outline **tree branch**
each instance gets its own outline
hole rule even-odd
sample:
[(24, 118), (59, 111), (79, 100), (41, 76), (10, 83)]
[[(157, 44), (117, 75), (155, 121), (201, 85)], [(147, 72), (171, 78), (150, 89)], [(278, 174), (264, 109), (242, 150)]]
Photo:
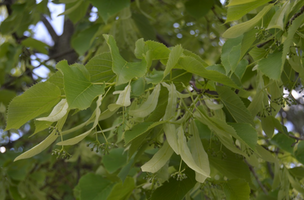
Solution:
[(253, 167), (253, 166), (250, 165), (246, 159), (244, 159), (245, 162), (248, 166), (251, 172), (255, 178), (257, 182), (265, 194), (268, 194), (268, 192), (259, 179), (258, 176), (255, 171)]
[(41, 20), (47, 29), (52, 38), (55, 44), (58, 40), (58, 36), (59, 37), (50, 23), (45, 16), (41, 15)]
[(299, 12), (293, 15), (286, 25), (285, 29), (286, 27), (286, 29), (291, 25), (294, 20), (302, 14), (304, 13), (304, 6), (302, 6)]

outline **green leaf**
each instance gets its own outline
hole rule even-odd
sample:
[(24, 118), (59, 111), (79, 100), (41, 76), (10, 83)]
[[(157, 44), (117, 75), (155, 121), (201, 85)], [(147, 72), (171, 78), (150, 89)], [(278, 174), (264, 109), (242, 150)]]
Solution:
[(79, 55), (81, 55), (85, 54), (86, 51), (88, 51), (91, 45), (95, 38), (94, 36), (98, 30), (100, 26), (99, 24), (95, 24), (73, 36), (71, 40), (71, 44), (72, 46)]
[(125, 143), (127, 144), (133, 140), (146, 132), (151, 129), (161, 124), (165, 123), (164, 121), (160, 121), (158, 122), (145, 122), (139, 123), (134, 126), (133, 126), (131, 130), (126, 131), (124, 139), (125, 139)]
[(82, 19), (85, 15), (88, 9), (89, 3), (90, 5), (89, 1), (74, 1), (76, 2), (71, 2), (67, 4), (66, 5), (65, 12), (62, 13), (57, 16), (65, 15), (68, 16), (70, 20), (74, 23), (75, 23)]
[(294, 155), (297, 160), (301, 163), (304, 164), (304, 141), (299, 141), (301, 142), (298, 142), (296, 146), (294, 148)]
[(55, 85), (51, 83), (46, 82), (42, 82), (33, 86), (27, 90), (21, 95), (14, 98), (8, 107), (7, 122), (6, 131), (13, 128), (18, 129), (22, 125), (28, 121), (48, 111), (53, 108), (53, 106), (57, 104), (61, 98), (60, 96), (61, 94), (60, 89)]
[(201, 63), (194, 58), (189, 56), (185, 56), (187, 57), (181, 57), (179, 60), (179, 66), (180, 64), (183, 68), (184, 69), (189, 72), (214, 81), (221, 83), (225, 85), (230, 86), (234, 88), (239, 88), (230, 78), (219, 72), (211, 70), (207, 70)]
[(232, 21), (238, 20), (239, 19), (247, 13), (265, 4), (266, 3), (270, 1), (268, 0), (258, 0), (244, 1), (240, 0), (240, 2), (231, 4), (231, 1), (230, 1), (227, 13), (227, 18), (226, 23)]
[(230, 123), (228, 124), (234, 128), (236, 132), (239, 137), (240, 138), (236, 138), (239, 139), (246, 144), (253, 150), (257, 149), (256, 148), (256, 144), (257, 144), (258, 137), (256, 129), (249, 124), (245, 123)]
[(163, 145), (151, 159), (141, 167), (141, 168), (143, 172), (147, 172), (154, 173), (161, 169), (169, 160), (173, 153), (173, 151), (171, 147), (169, 145), (167, 141), (165, 141)]
[(58, 137), (57, 130), (54, 129), (50, 135), (44, 140), (37, 145), (32, 148), (29, 150), (23, 153), (14, 159), (14, 161), (30, 158), (40, 153), (53, 143)]
[(28, 137), (31, 137), (37, 133), (46, 129), (50, 127), (53, 123), (54, 122), (44, 121), (36, 121), (35, 119), (34, 123), (35, 125), (35, 132), (30, 136)]
[(112, 16), (120, 11), (124, 8), (129, 6), (130, 5), (130, 1), (128, 0), (90, 0), (93, 6), (97, 8), (100, 15), (105, 23), (107, 23), (108, 19)]
[(168, 59), (170, 52), (170, 50), (163, 44), (158, 42), (152, 41), (149, 40), (149, 41), (144, 42), (143, 39), (139, 39), (136, 43), (135, 54), (137, 58), (144, 58), (143, 54), (144, 55), (149, 56), (149, 59), (153, 60), (157, 60)]
[(204, 16), (210, 11), (214, 4), (214, 1), (212, 0), (190, 0), (185, 3), (185, 5), (186, 11), (191, 15), (198, 19)]
[(47, 54), (48, 54), (48, 49), (47, 51), (48, 45), (38, 40), (37, 40), (29, 37), (24, 40), (22, 40), (21, 44), (27, 47), (30, 47), (40, 52), (40, 53)]
[(96, 85), (91, 82), (88, 78), (88, 72), (84, 66), (80, 65), (73, 66), (69, 66), (66, 61), (62, 61), (57, 64), (57, 68), (60, 70), (63, 75), (64, 79), (64, 88), (66, 95), (67, 100), (70, 109), (78, 109), (82, 110), (88, 108), (91, 104), (94, 98), (104, 93), (104, 89), (105, 85)]
[(142, 36), (145, 40), (156, 40), (156, 34), (154, 28), (151, 24), (148, 18), (141, 14), (137, 13), (132, 13), (132, 18), (134, 21)]
[(127, 153), (125, 153), (123, 148), (115, 148), (117, 149), (112, 149), (109, 153), (103, 157), (102, 162), (109, 173), (113, 173), (120, 168), (126, 164), (127, 160)]
[(234, 142), (231, 136), (237, 138), (239, 137), (234, 129), (230, 126), (224, 121), (218, 118), (214, 117), (209, 117), (207, 113), (203, 107), (199, 106), (197, 111), (193, 114), (195, 119), (197, 119), (204, 124), (206, 124), (210, 130), (211, 130), (215, 133), (222, 144), (231, 151), (238, 154), (243, 155), (245, 155), (241, 150), (236, 147)]
[(230, 28), (223, 33), (223, 37), (228, 38), (235, 38), (241, 35), (249, 30), (258, 23), (267, 12), (272, 8), (273, 4), (269, 4), (269, 5), (264, 7), (262, 11), (261, 11), (253, 18), (247, 21), (240, 24), (238, 24)]
[(115, 75), (112, 70), (112, 61), (111, 54), (109, 53), (103, 53), (96, 56), (89, 60), (89, 61), (86, 65), (86, 67), (90, 75), (92, 83), (93, 82), (107, 82), (113, 79)]
[(210, 169), (208, 156), (203, 146), (199, 135), (199, 131), (194, 120), (193, 120), (190, 125), (189, 133), (194, 136), (189, 139), (189, 144), (192, 155), (192, 156), (198, 167), (202, 169), (206, 174), (206, 175), (201, 174), (197, 172), (195, 172), (195, 178), (197, 182), (203, 183), (205, 180), (210, 174)]
[(293, 154), (293, 146), (295, 143), (295, 139), (289, 137), (285, 134), (278, 132), (280, 133), (278, 133), (272, 138), (271, 138), (270, 142), (275, 145), (281, 149), (290, 153)]
[(149, 96), (146, 101), (137, 108), (134, 110), (129, 110), (129, 115), (139, 118), (144, 118), (150, 114), (150, 113), (154, 111), (157, 105), (160, 91), (160, 89), (161, 87), (160, 84), (156, 85), (153, 91)]
[(117, 80), (116, 85), (118, 85), (129, 82), (132, 79), (136, 77), (140, 77), (144, 76), (147, 70), (147, 63), (145, 59), (144, 59), (140, 62), (129, 62), (125, 61), (123, 57), (120, 55), (119, 50), (113, 37), (108, 35), (103, 35), (110, 49), (111, 54), (112, 58), (112, 68), (113, 72), (117, 75)]
[(210, 171), (205, 171), (202, 169), (206, 169), (206, 167), (202, 168), (197, 165), (188, 147), (185, 135), (184, 136), (184, 131), (182, 126), (181, 126), (177, 128), (178, 142), (178, 146), (180, 155), (183, 161), (192, 169), (196, 172), (204, 176), (209, 177)]
[[(242, 157), (237, 156), (233, 153), (220, 145), (218, 145), (214, 142), (212, 142), (211, 145), (212, 149), (211, 151), (207, 151), (211, 169), (214, 168), (229, 179), (233, 179), (238, 178), (243, 179), (250, 183), (251, 183), (251, 175), (248, 167), (244, 162)], [(205, 140), (204, 140), (202, 145), (206, 146), (210, 145), (209, 141)], [(225, 156), (218, 155), (216, 156), (212, 155), (217, 152), (221, 152), (220, 153)]]
[(295, 32), (296, 34), (297, 30), (301, 25), (304, 19), (304, 15), (300, 15), (293, 21), (288, 30), (288, 32), (286, 40), (285, 40), (283, 45), (282, 60), (281, 65), (282, 63), (281, 69), (283, 69), (285, 62), (287, 53), (290, 51), (290, 47), (295, 45), (293, 43)]
[(222, 102), (228, 110), (232, 116), (236, 121), (236, 122), (243, 123), (248, 123), (252, 125), (254, 125), (253, 120), (253, 118), (251, 114), (245, 106), (243, 102), (238, 95), (229, 88), (224, 86), (217, 86), (216, 89), (219, 94), (220, 98)]
[(18, 181), (25, 181), (29, 171), (31, 170), (32, 166), (32, 160), (22, 160), (22, 161), (11, 163), (7, 169), (6, 174), (11, 178)]
[(234, 72), (240, 59), (241, 53), (241, 46), (243, 38), (243, 35), (240, 36), (236, 38), (231, 38), (227, 40), (223, 46), (222, 51), (221, 58), (223, 66), (225, 67), (226, 73), (227, 75), (230, 71)]
[(258, 62), (258, 69), (262, 71), (261, 72), (270, 78), (276, 80), (280, 80), (282, 69), (283, 71), (282, 65), (282, 51), (278, 52), (276, 52), (272, 54), (268, 55), (268, 57), (263, 59), (262, 60)]
[(268, 25), (267, 29), (276, 28), (283, 30), (285, 29), (284, 24), (284, 17), (289, 14), (285, 12), (289, 11), (288, 10), (290, 6), (290, 2), (286, 2), (279, 8), (280, 9), (276, 11), (271, 20), (269, 24)]
[(145, 78), (148, 84), (150, 83), (155, 84), (157, 84), (161, 82), (164, 76), (163, 74), (165, 73), (162, 71), (156, 71), (154, 68), (153, 71), (151, 73), (147, 74), (147, 76)]
[(122, 200), (129, 199), (129, 197), (132, 193), (132, 192), (135, 188), (135, 183), (133, 178), (128, 176), (124, 182), (120, 182), (115, 185), (114, 186), (110, 194), (107, 198), (107, 200)]
[(174, 178), (170, 178), (169, 181), (163, 183), (163, 185), (155, 190), (152, 195), (151, 200), (182, 200), (185, 195), (193, 188), (196, 183), (194, 176), (194, 172), (191, 170), (187, 169), (185, 172), (187, 178), (181, 181)]
[(170, 55), (169, 53), (169, 57), (164, 73), (164, 77), (166, 77), (168, 75), (178, 62), (179, 59), (183, 52), (183, 47), (182, 49), (181, 45), (178, 45), (176, 46), (171, 49)]
[(258, 1), (256, 0), (230, 0), (228, 6), (232, 6), (246, 4), (251, 2)]
[(224, 184), (224, 189), (226, 196), (227, 200), (241, 200), (239, 199), (245, 200), (249, 200), (250, 198), (250, 188), (248, 184), (245, 180), (241, 179), (230, 179), (232, 180), (228, 180), (226, 184)]
[(110, 193), (114, 185), (113, 183), (99, 175), (94, 174), (92, 173), (88, 173), (80, 178), (78, 185), (73, 189), (78, 191), (76, 192), (79, 192), (81, 200), (106, 200)]

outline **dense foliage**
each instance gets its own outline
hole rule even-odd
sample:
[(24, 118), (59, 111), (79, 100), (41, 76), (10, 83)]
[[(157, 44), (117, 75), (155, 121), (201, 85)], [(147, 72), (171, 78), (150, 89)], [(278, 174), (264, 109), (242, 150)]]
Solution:
[[(303, 111), (301, 94), (304, 78), (303, 54), (304, 42), (304, 0), (231, 0), (227, 2), (208, 0), (54, 0), (52, 4), (65, 4), (63, 33), (58, 35), (50, 22), (49, 0), (36, 1), (32, 0), (5, 0), (0, 3), (0, 12), (3, 17), (0, 27), (1, 38), (0, 57), (0, 124), (1, 144), (0, 165), (0, 200), (13, 199), (74, 199), (85, 200), (114, 199), (155, 199), (159, 200), (196, 199), (223, 199), (234, 200), (257, 199), (261, 200), (280, 199), (301, 199), (304, 192), (303, 182), (304, 174), (304, 130), (301, 123)], [(36, 39), (34, 25), (43, 23), (52, 38), (52, 46)], [(49, 70), (48, 78), (39, 77), (36, 72), (43, 67)]]

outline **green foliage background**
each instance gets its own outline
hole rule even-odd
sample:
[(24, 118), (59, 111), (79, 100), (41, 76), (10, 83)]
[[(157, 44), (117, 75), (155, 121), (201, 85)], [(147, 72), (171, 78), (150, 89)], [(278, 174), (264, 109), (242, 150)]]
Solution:
[[(39, 1), (5, 0), (0, 3), (0, 11), (3, 18), (0, 25), (1, 40), (0, 55), (0, 122), (1, 146), (8, 151), (0, 154), (0, 200), (13, 199), (77, 199), (81, 200), (124, 199), (173, 199), (226, 199), (230, 200), (251, 199), (302, 199), (304, 171), (304, 132), (302, 127), (303, 99), (298, 97), (303, 88), (304, 2), (300, 0), (232, 0), (222, 3), (217, 0), (131, 0), (55, 0), (51, 3), (65, 4), (63, 35), (57, 35), (49, 21), (50, 13), (47, 0)], [(34, 38), (35, 31), (32, 27), (42, 21), (53, 41), (52, 47)], [(44, 65), (50, 72), (47, 78), (39, 77), (34, 71)], [(14, 141), (9, 138), (17, 133), (20, 139)], [(287, 130), (288, 124), (292, 124), (293, 130)], [(48, 55), (48, 59), (42, 59), (41, 54)], [(99, 16), (93, 19), (91, 15)]]

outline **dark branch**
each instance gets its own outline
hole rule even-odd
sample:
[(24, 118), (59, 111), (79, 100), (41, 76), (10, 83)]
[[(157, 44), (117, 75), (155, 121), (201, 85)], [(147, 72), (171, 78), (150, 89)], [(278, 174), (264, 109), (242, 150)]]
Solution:
[(291, 25), (294, 20), (302, 14), (304, 13), (304, 6), (302, 6), (299, 12), (293, 15), (286, 25), (285, 29), (286, 27), (286, 29)]
[(58, 36), (55, 31), (51, 24), (50, 23), (45, 16), (42, 15), (41, 18), (41, 20), (47, 29), (52, 38), (55, 44), (58, 40)]

